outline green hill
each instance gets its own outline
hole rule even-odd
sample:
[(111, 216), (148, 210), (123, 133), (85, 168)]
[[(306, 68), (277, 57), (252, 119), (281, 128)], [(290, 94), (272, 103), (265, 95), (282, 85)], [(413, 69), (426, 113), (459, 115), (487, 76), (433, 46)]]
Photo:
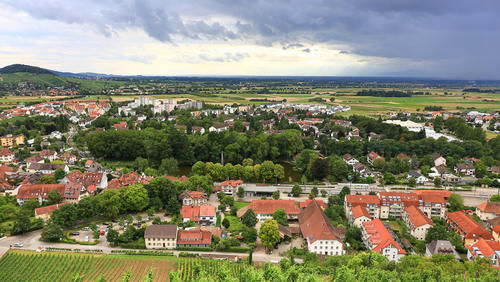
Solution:
[(14, 65), (9, 65), (5, 67), (0, 69), (0, 74), (7, 74), (18, 73), (22, 72), (22, 73), (43, 74), (54, 74), (48, 70), (38, 67), (20, 64), (12, 64)]

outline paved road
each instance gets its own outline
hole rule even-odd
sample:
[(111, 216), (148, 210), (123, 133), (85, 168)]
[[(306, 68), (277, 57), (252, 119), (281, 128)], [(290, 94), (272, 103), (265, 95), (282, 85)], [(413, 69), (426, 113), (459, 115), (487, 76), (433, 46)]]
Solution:
[[(11, 248), (14, 249), (35, 250), (39, 247), (47, 247), (73, 249), (80, 249), (82, 253), (86, 250), (102, 250), (106, 254), (111, 254), (112, 250), (129, 250), (131, 249), (113, 248), (106, 243), (102, 242), (100, 244), (91, 246), (74, 244), (44, 242), (38, 241), (42, 231), (38, 230), (21, 235), (8, 237), (0, 240), (0, 258), (3, 251), (7, 250), (16, 243), (23, 243), (23, 248)], [(269, 255), (262, 252), (256, 251), (253, 255), (253, 260), (261, 262), (271, 262), (276, 263), (280, 261), (283, 257), (276, 254)], [(246, 257), (249, 255), (245, 253), (212, 252), (189, 252), (191, 253), (216, 255), (225, 256), (231, 256)], [(173, 253), (177, 256), (181, 251), (175, 251), (174, 249)], [(101, 237), (101, 241), (105, 240), (105, 238)]]

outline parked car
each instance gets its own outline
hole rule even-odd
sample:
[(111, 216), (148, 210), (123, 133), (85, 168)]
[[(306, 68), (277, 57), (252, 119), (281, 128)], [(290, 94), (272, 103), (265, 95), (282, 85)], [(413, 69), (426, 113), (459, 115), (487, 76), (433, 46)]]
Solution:
[(22, 248), (23, 246), (23, 244), (18, 242), (19, 243), (15, 243), (14, 246), (15, 247)]
[(78, 232), (72, 232), (71, 231), (70, 236), (77, 236), (81, 234)]
[(84, 227), (83, 226), (82, 231), (88, 231), (91, 229), (88, 227)]
[(103, 222), (103, 225), (107, 225), (106, 226), (110, 224), (107, 222)]
[(112, 219), (113, 224), (114, 223), (118, 223), (118, 220), (116, 219)]

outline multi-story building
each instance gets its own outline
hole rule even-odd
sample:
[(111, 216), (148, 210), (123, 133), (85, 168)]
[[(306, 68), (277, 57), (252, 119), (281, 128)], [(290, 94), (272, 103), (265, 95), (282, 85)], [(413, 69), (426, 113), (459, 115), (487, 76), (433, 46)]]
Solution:
[(402, 218), (409, 230), (411, 235), (420, 240), (425, 240), (427, 233), (428, 229), (435, 225), (434, 224), (431, 219), (430, 219), (418, 208), (414, 206), (409, 206), (404, 209)]
[(480, 225), (473, 219), (462, 211), (458, 211), (456, 212), (448, 213), (447, 218), (447, 222), (451, 229), (459, 233), (464, 241), (466, 246), (475, 243), (481, 239), (492, 240), (493, 238), (492, 234), (488, 232), (485, 228)]
[(57, 190), (64, 200), (70, 202), (78, 202), (80, 199), (81, 185), (61, 184), (24, 184), (26, 185), (21, 185), (16, 196), (18, 204), (21, 205), (25, 202), (31, 199), (38, 200), (41, 205), (44, 202), (48, 201), (48, 196), (51, 191)]
[(13, 152), (7, 148), (0, 148), (0, 162), (12, 162), (15, 158), (15, 156)]
[(183, 201), (183, 205), (188, 206), (198, 206), (202, 205), (207, 204), (208, 200), (208, 198), (206, 194), (202, 192), (196, 191), (187, 191), (181, 195), (181, 200)]
[(177, 247), (210, 247), (211, 243), (212, 236), (209, 231), (196, 229), (197, 230), (179, 230), (177, 236)]
[(177, 225), (171, 224), (154, 224), (147, 227), (144, 233), (145, 243), (147, 249), (172, 249), (176, 248), (177, 242)]
[(413, 193), (409, 192), (379, 192), (378, 195), (380, 202), (381, 207), (380, 210), (380, 219), (397, 218), (401, 218), (404, 208), (411, 206), (419, 206), (419, 199), (417, 195)]
[(221, 183), (221, 190), (227, 195), (234, 195), (236, 192), (237, 194), (237, 189), (243, 184), (243, 180), (229, 180)]
[(395, 239), (390, 231), (384, 225), (380, 219), (374, 219), (374, 220), (367, 222), (362, 223), (361, 232), (363, 241), (367, 249), (378, 252), (384, 256), (390, 261), (399, 261), (407, 253), (399, 244)]
[(216, 210), (215, 206), (204, 204), (206, 205), (194, 206), (183, 206), (181, 210), (181, 214), (184, 222), (192, 221), (198, 224), (205, 225), (216, 225)]
[(466, 246), (468, 250), (467, 257), (469, 260), (473, 261), (478, 258), (486, 258), (490, 260), (493, 266), (498, 268), (500, 266), (499, 262), (500, 256), (500, 242), (494, 241), (490, 241), (481, 239), (474, 244)]
[(367, 222), (372, 220), (370, 215), (365, 207), (363, 207), (359, 205), (357, 206), (352, 207), (351, 211), (348, 217), (348, 220), (349, 224), (353, 225), (359, 228), (361, 228), (363, 222)]
[(379, 218), (380, 214), (380, 202), (379, 198), (375, 195), (345, 195), (344, 208), (347, 219), (352, 212), (352, 208), (356, 206), (360, 206), (365, 208), (368, 212), (370, 218)]
[(476, 207), (476, 213), (479, 218), (484, 221), (486, 221), (500, 216), (500, 203), (498, 202), (494, 202), (486, 201)]
[(299, 215), (299, 224), (302, 236), (306, 240), (309, 252), (315, 253), (319, 255), (326, 255), (330, 256), (337, 255), (342, 255), (345, 253), (343, 244), (336, 232), (335, 228), (332, 225), (330, 220), (323, 211), (318, 203), (314, 200), (303, 209)]
[(15, 136), (11, 134), (10, 134), (3, 137), (0, 137), (0, 145), (3, 147), (11, 147), (18, 146), (24, 144), (24, 135), (17, 135)]

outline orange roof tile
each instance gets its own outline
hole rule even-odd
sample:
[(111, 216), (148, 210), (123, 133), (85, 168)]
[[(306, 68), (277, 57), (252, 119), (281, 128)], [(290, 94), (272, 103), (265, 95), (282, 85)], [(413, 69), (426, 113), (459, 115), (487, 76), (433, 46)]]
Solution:
[(493, 202), (487, 201), (477, 206), (478, 207), (476, 208), (485, 213), (491, 213), (500, 214), (500, 202)]
[(457, 228), (460, 233), (464, 235), (466, 239), (472, 239), (483, 238), (488, 240), (492, 239), (492, 235), (486, 229), (481, 226), (474, 220), (462, 211), (458, 211), (456, 212), (448, 213), (447, 219), (448, 223)]
[(413, 225), (415, 227), (419, 227), (428, 224), (433, 226), (434, 224), (431, 219), (430, 219), (426, 216), (424, 214), (420, 209), (414, 206), (410, 206), (405, 208), (405, 211), (408, 215), (408, 217), (410, 221)]
[(353, 216), (355, 219), (360, 217), (364, 216), (370, 219), (371, 219), (371, 217), (366, 208), (360, 205), (357, 205), (351, 209)]
[(247, 207), (247, 209), (251, 209), (257, 214), (270, 214), (274, 213), (277, 209), (284, 209), (288, 216), (289, 214), (297, 215), (301, 212), (299, 208), (295, 201), (291, 200), (253, 200)]

